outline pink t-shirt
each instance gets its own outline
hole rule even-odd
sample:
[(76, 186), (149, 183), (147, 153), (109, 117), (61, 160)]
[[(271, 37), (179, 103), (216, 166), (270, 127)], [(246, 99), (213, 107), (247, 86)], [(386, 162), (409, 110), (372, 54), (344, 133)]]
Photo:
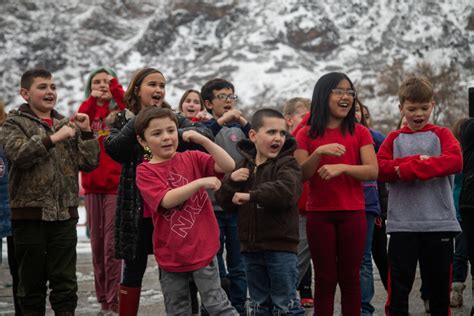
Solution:
[(213, 211), (211, 202), (206, 191), (202, 188), (181, 205), (171, 209), (165, 209), (160, 206), (162, 199), (168, 191), (185, 185), (197, 179), (210, 176), (218, 176), (214, 169), (215, 160), (208, 154), (197, 151), (187, 151), (181, 153), (177, 152), (174, 157), (167, 161), (154, 164), (145, 161), (137, 167), (136, 183), (146, 204), (151, 208), (154, 228), (153, 236), (154, 254), (160, 268), (170, 272), (185, 272), (197, 270), (208, 265), (219, 249), (219, 228)]
[[(306, 206), (308, 211), (327, 211), (362, 210), (365, 208), (363, 188), (361, 182), (348, 175), (343, 174), (329, 180), (323, 180), (317, 172), (309, 179), (309, 192)], [(369, 130), (360, 124), (356, 124), (356, 127), (352, 136), (348, 131), (344, 136), (341, 132), (339, 128), (332, 129), (326, 128), (324, 136), (311, 139), (308, 134), (310, 128), (308, 125), (299, 131), (296, 137), (298, 144), (298, 148), (306, 151), (311, 155), (315, 149), (322, 145), (333, 143), (338, 143), (346, 146), (346, 153), (340, 157), (324, 155), (321, 159), (320, 163), (316, 169), (317, 170), (322, 166), (328, 164), (344, 164), (357, 165), (361, 164), (360, 152), (360, 148), (366, 145), (373, 143)]]

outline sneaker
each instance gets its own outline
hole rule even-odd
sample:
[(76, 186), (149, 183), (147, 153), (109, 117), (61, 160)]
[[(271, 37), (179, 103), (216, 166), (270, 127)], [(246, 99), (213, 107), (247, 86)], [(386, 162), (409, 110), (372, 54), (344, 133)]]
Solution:
[(306, 308), (312, 308), (314, 306), (314, 302), (313, 298), (301, 298), (301, 306), (305, 307)]
[(429, 300), (424, 300), (423, 303), (424, 301), (424, 305), (425, 311), (426, 313), (430, 313), (430, 311)]
[(463, 292), (466, 286), (463, 283), (459, 282), (453, 282), (452, 286), (450, 302), (451, 307), (459, 307), (463, 306)]

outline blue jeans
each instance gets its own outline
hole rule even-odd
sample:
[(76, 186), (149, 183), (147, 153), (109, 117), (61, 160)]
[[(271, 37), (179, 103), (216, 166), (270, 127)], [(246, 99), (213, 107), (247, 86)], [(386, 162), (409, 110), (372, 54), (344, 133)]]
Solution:
[(361, 295), (361, 315), (372, 315), (376, 309), (371, 305), (371, 301), (374, 295), (373, 266), (372, 261), (372, 257), (371, 253), (373, 236), (374, 228), (374, 220), (376, 216), (372, 213), (366, 212), (367, 226), (367, 235), (364, 252), (360, 273)]
[(300, 305), (296, 291), (296, 286), (298, 273), (297, 268), (297, 257), (295, 253), (270, 251), (263, 251), (261, 252), (247, 252), (243, 253), (245, 268), (247, 276), (250, 295), (250, 315), (260, 316), (275, 315), (304, 315), (304, 311)]
[[(466, 238), (465, 233), (462, 232), (455, 237), (455, 248), (453, 264), (453, 276), (452, 282), (458, 282), (463, 283), (466, 281), (468, 273), (468, 247)], [(461, 226), (464, 232), (464, 227), (463, 222), (460, 222)], [(472, 274), (472, 268), (471, 271)]]
[[(228, 296), (232, 304), (240, 314), (246, 312), (245, 306), (247, 298), (247, 281), (242, 256), (240, 252), (240, 242), (238, 236), (237, 224), (238, 218), (238, 213), (222, 211), (216, 211), (215, 213), (220, 231), (220, 248), (217, 255), (220, 279), (228, 278), (229, 282)], [(223, 257), (224, 245), (226, 250), (226, 254), (225, 263)]]

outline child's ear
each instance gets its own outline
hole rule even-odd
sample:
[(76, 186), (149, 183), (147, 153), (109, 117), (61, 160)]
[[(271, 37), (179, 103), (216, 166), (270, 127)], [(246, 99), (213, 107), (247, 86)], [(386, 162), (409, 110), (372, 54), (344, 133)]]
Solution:
[(204, 103), (205, 108), (209, 110), (212, 110), (213, 106), (211, 102), (209, 100), (205, 100)]
[(400, 113), (403, 113), (403, 104), (399, 103), (401, 104), (398, 105)]
[(285, 118), (286, 123), (287, 127), (288, 128), (292, 126), (293, 124), (292, 117), (290, 115), (286, 115)]
[(138, 135), (136, 135), (137, 139), (139, 143), (142, 147), (146, 147), (147, 146), (147, 142)]
[(29, 90), (25, 88), (21, 88), (20, 90), (20, 94), (23, 99), (27, 102), (29, 101)]
[(249, 139), (254, 143), (256, 143), (256, 136), (257, 132), (253, 129), (250, 129), (249, 134)]

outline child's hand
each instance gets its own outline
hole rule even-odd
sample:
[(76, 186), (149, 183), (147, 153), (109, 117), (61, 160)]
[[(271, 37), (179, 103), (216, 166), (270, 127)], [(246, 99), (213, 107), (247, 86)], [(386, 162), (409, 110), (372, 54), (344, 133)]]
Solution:
[(61, 127), (57, 132), (50, 136), (51, 142), (54, 144), (69, 138), (73, 138), (74, 137), (76, 132), (75, 129), (68, 124)]
[(250, 198), (250, 194), (248, 193), (236, 192), (233, 197), (232, 200), (233, 203), (237, 205), (241, 205), (246, 203), (249, 202)]
[(346, 150), (345, 146), (337, 143), (330, 143), (332, 144), (328, 144), (320, 146), (316, 149), (316, 152), (321, 155), (328, 155), (340, 157), (344, 154), (345, 154)]
[(345, 168), (346, 167), (342, 164), (327, 164), (318, 169), (318, 173), (323, 180), (329, 180), (340, 175), (344, 172)]
[(237, 170), (233, 171), (230, 177), (232, 181), (236, 182), (240, 182), (245, 181), (249, 178), (250, 172), (251, 171), (247, 168), (241, 168)]
[(207, 138), (201, 134), (193, 130), (188, 130), (183, 132), (182, 137), (183, 141), (196, 143), (197, 144), (201, 145), (206, 141), (209, 139)]
[(198, 119), (200, 121), (207, 121), (211, 119), (212, 119), (212, 115), (207, 111), (201, 111), (196, 115), (196, 119)]
[(89, 117), (87, 114), (83, 113), (76, 113), (73, 119), (76, 126), (82, 131), (86, 131), (90, 132), (91, 130), (90, 124)]
[(399, 178), (400, 178), (400, 171), (399, 166), (395, 166), (394, 169), (395, 167), (395, 172), (396, 172)]
[(113, 76), (109, 74), (107, 77), (107, 80), (110, 86), (110, 83), (114, 77)]
[(102, 91), (96, 90), (92, 90), (90, 94), (92, 96), (95, 98), (97, 98), (101, 97), (104, 93)]
[(426, 155), (420, 155), (419, 159), (420, 157), (420, 160), (424, 161), (422, 160), (426, 160), (430, 158), (430, 156)]
[(234, 121), (238, 121), (240, 118), (241, 114), (239, 111), (235, 110), (231, 110), (227, 112), (226, 112), (220, 117), (218, 121), (219, 121), (223, 124)]
[(197, 180), (201, 183), (199, 184), (206, 189), (210, 189), (214, 191), (217, 191), (221, 186), (221, 181), (216, 177), (207, 177)]

